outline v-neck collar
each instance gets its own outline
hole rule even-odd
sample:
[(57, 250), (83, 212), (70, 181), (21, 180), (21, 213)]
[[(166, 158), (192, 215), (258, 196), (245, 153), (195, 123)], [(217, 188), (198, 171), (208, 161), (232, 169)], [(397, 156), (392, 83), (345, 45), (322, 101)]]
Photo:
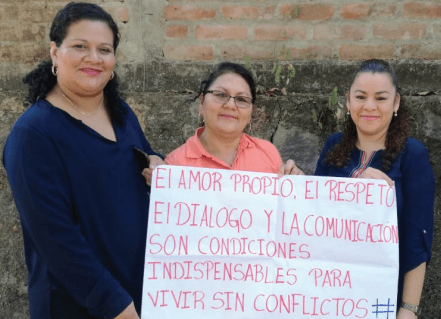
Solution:
[(44, 99), (43, 101), (49, 107), (62, 116), (66, 118), (76, 124), (80, 126), (92, 135), (102, 140), (107, 143), (112, 144), (118, 144), (119, 138), (119, 133), (117, 128), (118, 126), (111, 117), (111, 121), (112, 129), (114, 130), (116, 141), (114, 141), (105, 137), (95, 130), (86, 124), (81, 120), (74, 117), (64, 110), (55, 106), (51, 103), (48, 101)]

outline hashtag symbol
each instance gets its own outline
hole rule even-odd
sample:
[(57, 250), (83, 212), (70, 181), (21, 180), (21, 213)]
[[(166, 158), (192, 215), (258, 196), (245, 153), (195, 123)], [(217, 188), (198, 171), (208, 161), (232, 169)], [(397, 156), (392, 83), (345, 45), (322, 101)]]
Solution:
[[(389, 313), (394, 313), (394, 310), (390, 310), (390, 308), (396, 306), (392, 304), (390, 304), (390, 298), (388, 298), (388, 300), (387, 304), (379, 304), (378, 302), (378, 298), (376, 304), (371, 306), (376, 308), (372, 313), (376, 314), (376, 318), (380, 318), (378, 316), (378, 314), (386, 314), (386, 319), (389, 319)], [(379, 309), (381, 306), (381, 310)], [(383, 309), (387, 308), (386, 309), (386, 310)], [(384, 307), (386, 308), (383, 308)]]

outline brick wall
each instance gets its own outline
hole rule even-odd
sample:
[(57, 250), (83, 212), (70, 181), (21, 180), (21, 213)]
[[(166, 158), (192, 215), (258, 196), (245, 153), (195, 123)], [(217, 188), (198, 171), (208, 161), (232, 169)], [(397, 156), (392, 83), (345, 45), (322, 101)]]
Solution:
[[(23, 64), (32, 64), (49, 57), (49, 31), (51, 23), (57, 11), (70, 1), (51, 0), (45, 1), (21, 0), (0, 0), (0, 63), (5, 62)], [(129, 19), (129, 6), (131, 1), (86, 1), (85, 2), (97, 3), (107, 10), (121, 26), (124, 33), (124, 24), (128, 23)]]
[(246, 54), (253, 60), (298, 60), (323, 59), (356, 60), (371, 58), (396, 59), (418, 59), (441, 60), (441, 1), (351, 1), (341, 0), (307, 1), (286, 1), (260, 0), (238, 1), (186, 0), (169, 1), (164, 9), (165, 25), (165, 37), (164, 54), (166, 59), (180, 61), (202, 60), (243, 59)]
[[(152, 54), (146, 54), (149, 48), (155, 47), (158, 53), (153, 57), (172, 61), (200, 61), (243, 60), (247, 54), (251, 60), (311, 60), (328, 59), (345, 61), (372, 58), (441, 60), (441, 4), (440, 0), (424, 1), (396, 1), (300, 0), (296, 1), (264, 0), (163, 0), (96, 0), (91, 2), (99, 4), (109, 11), (119, 24), (122, 35), (122, 49), (119, 53), (119, 60), (136, 60), (143, 63), (151, 58)], [(58, 9), (68, 2), (58, 0), (0, 0), (0, 62), (9, 62), (21, 64), (33, 64), (48, 56), (48, 34), (50, 23)]]

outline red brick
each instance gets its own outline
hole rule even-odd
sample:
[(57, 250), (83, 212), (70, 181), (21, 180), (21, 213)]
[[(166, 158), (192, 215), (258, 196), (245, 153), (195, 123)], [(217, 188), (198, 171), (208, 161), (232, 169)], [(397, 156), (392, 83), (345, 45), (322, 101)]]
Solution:
[(363, 3), (354, 3), (352, 4), (348, 4), (340, 6), (340, 16), (345, 19), (355, 20), (356, 19), (365, 19), (369, 17), (372, 18), (390, 18), (395, 17), (396, 11), (396, 4), (385, 4)]
[(267, 6), (264, 8), (249, 6), (242, 6), (224, 5), (221, 7), (221, 11), (224, 17), (232, 19), (270, 19), (274, 16), (275, 10), (275, 6)]
[(418, 2), (408, 2), (403, 4), (402, 12), (403, 18), (417, 18), (415, 19), (424, 18), (441, 18), (441, 4), (435, 4), (432, 2), (428, 2), (420, 1)]
[(373, 3), (357, 3), (353, 4), (347, 4), (340, 7), (340, 16), (345, 19), (360, 19), (368, 17), (370, 9), (373, 7)]
[(319, 25), (314, 28), (314, 40), (340, 39), (352, 39), (350, 40), (359, 39), (364, 39), (366, 32), (366, 26), (362, 25), (344, 25), (340, 26), (330, 25)]
[(166, 36), (170, 38), (186, 38), (188, 34), (188, 26), (168, 26), (170, 27), (166, 27)]
[(385, 4), (363, 3), (354, 3), (340, 6), (340, 16), (345, 19), (355, 20), (356, 19), (377, 18), (391, 18), (395, 17), (396, 11), (396, 4)]
[(376, 58), (379, 59), (393, 59), (394, 55), (394, 49), (393, 45), (339, 45), (339, 60), (363, 60)]
[(182, 61), (191, 61), (210, 60), (214, 60), (214, 52), (212, 46), (181, 46), (165, 45), (164, 48), (164, 52), (165, 58), (169, 60)]
[(249, 56), (251, 60), (270, 60), (274, 59), (274, 51), (266, 48), (262, 48), (239, 46), (235, 46), (225, 46), (221, 47), (221, 54), (223, 59), (230, 60), (234, 59), (235, 60), (243, 60), (246, 54)]
[(200, 20), (212, 19), (215, 17), (216, 13), (214, 9), (205, 9), (193, 6), (181, 5), (183, 6), (177, 5), (170, 5), (165, 7), (164, 11), (164, 15), (166, 20), (187, 20), (191, 21)]
[(400, 46), (400, 58), (407, 59), (414, 59), (435, 60), (441, 60), (441, 46), (428, 45), (420, 44), (408, 44)]
[(56, 14), (62, 7), (61, 5), (51, 6), (31, 3), (27, 3), (22, 6), (21, 5), (20, 19), (24, 21), (35, 22), (52, 22)]
[(368, 15), (372, 18), (393, 18), (396, 16), (397, 8), (395, 4), (380, 4), (376, 3), (371, 10), (370, 14)]
[(17, 6), (0, 6), (0, 21), (3, 22), (9, 21), (13, 21), (18, 19), (18, 10)]
[(287, 56), (287, 50), (289, 50), (289, 60), (297, 60), (320, 59), (328, 59), (332, 58), (333, 50), (331, 46), (323, 45), (313, 45), (303, 48), (295, 47), (291, 47), (280, 50), (279, 60), (286, 60)]
[[(299, 4), (298, 7), (298, 15), (295, 19), (304, 20), (326, 20), (331, 19), (334, 13), (334, 8), (332, 5), (324, 4)], [(293, 13), (295, 9), (296, 4), (280, 4), (280, 10), (281, 18), (293, 18)]]
[(381, 37), (387, 39), (421, 39), (425, 38), (426, 34), (426, 24), (422, 23), (404, 23), (400, 24), (377, 24), (373, 25), (373, 35), (377, 37)]
[(259, 41), (270, 40), (280, 40), (295, 39), (293, 38), (300, 39), (306, 39), (306, 26), (292, 26), (294, 25), (286, 26), (276, 26), (272, 25), (270, 26), (259, 26), (255, 27), (254, 32), (254, 36), (255, 40), (261, 40)]
[(236, 26), (217, 26), (206, 25), (202, 26), (197, 26), (195, 29), (195, 35), (196, 39), (205, 40), (220, 40), (241, 39), (247, 39), (247, 33), (248, 31), (246, 27)]

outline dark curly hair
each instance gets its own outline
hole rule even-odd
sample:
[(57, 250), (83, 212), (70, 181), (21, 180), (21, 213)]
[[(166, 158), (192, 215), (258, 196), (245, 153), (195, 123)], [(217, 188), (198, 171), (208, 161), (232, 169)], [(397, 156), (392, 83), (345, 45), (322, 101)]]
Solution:
[[(52, 23), (50, 31), (50, 39), (59, 47), (67, 35), (69, 28), (72, 24), (81, 20), (101, 21), (107, 24), (112, 31), (113, 35), (113, 45), (115, 53), (118, 46), (120, 37), (118, 28), (115, 22), (109, 14), (97, 5), (89, 3), (78, 3), (70, 2), (57, 13)], [(23, 82), (29, 86), (28, 91), (28, 95), (25, 101), (24, 105), (33, 104), (40, 98), (44, 99), (57, 83), (57, 78), (51, 73), (52, 63), (50, 60), (41, 62), (38, 66), (23, 78)], [(107, 84), (104, 89), (104, 94), (109, 112), (112, 119), (117, 123), (121, 125), (124, 123), (127, 110), (122, 100), (121, 95), (118, 89), (119, 86), (116, 72), (113, 78)]]
[[(385, 172), (390, 169), (394, 160), (404, 148), (405, 143), (408, 137), (410, 129), (410, 121), (406, 107), (404, 98), (401, 96), (399, 110), (397, 116), (393, 116), (386, 135), (385, 148), (382, 155), (382, 163), (381, 170)], [(350, 115), (346, 115), (343, 135), (340, 142), (332, 149), (328, 152), (324, 161), (327, 164), (334, 167), (343, 167), (348, 165), (352, 151), (356, 148), (357, 136), (356, 126)], [(361, 73), (367, 72), (372, 73), (384, 73), (389, 75), (397, 93), (401, 95), (399, 90), (398, 81), (395, 71), (389, 63), (383, 60), (373, 59), (362, 62), (358, 68), (354, 71), (350, 86), (351, 88), (357, 76)]]

